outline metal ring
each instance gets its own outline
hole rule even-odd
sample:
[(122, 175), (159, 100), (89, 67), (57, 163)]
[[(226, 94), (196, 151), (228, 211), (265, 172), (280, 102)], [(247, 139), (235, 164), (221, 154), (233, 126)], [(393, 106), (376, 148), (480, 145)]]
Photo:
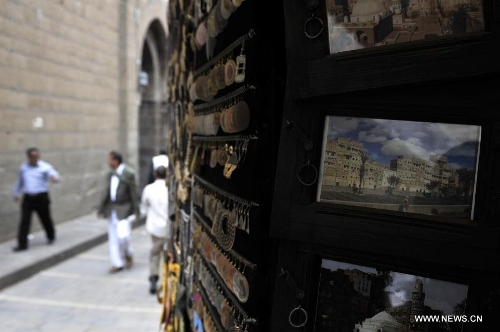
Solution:
[[(308, 316), (306, 311), (299, 305), (297, 308), (292, 309), (292, 310), (289, 315), (289, 322), (292, 327), (299, 328), (305, 326), (308, 320)], [(292, 321), (292, 316), (295, 311), (297, 311), (300, 310), (304, 313), (305, 318), (303, 323), (298, 324), (294, 324)]]
[[(305, 186), (311, 186), (315, 183), (316, 183), (318, 176), (318, 172), (315, 166), (308, 161), (307, 163), (300, 167), (297, 177), (300, 183)], [(314, 178), (310, 183), (306, 183), (306, 182), (302, 180), (300, 176), (302, 172), (306, 167), (310, 167), (313, 169), (314, 173)]]
[[(314, 39), (320, 36), (324, 29), (324, 24), (322, 20), (318, 17), (314, 16), (314, 12), (311, 17), (307, 20), (306, 21), (304, 25), (304, 32), (307, 37), (311, 39)], [(319, 21), (321, 28), (318, 33), (314, 35), (310, 35), (307, 30), (307, 25), (313, 21), (314, 20)]]
[(219, 244), (223, 249), (227, 251), (231, 250), (233, 246), (235, 241), (236, 231), (236, 226), (234, 222), (230, 217), (230, 213), (227, 209), (223, 209), (219, 211), (214, 219), (215, 229), (215, 233), (217, 240)]

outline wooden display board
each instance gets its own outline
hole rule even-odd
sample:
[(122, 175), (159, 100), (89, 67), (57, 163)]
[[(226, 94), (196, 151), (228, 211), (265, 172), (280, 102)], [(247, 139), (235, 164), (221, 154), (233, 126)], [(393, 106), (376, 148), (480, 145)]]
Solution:
[[(481, 24), (473, 31), (392, 44), (378, 40), (367, 47), (331, 52), (335, 27), (327, 24), (329, 15), (345, 16), (343, 27), (347, 27), (360, 11), (350, 8), (355, 2), (340, 1), (297, 1), (284, 3), (288, 76), (272, 214), (271, 236), (281, 239), (277, 267), (293, 277), (296, 287), (291, 287), (287, 277), (276, 277), (273, 316), (273, 330), (322, 331), (317, 325), (318, 296), (322, 296), (320, 272), (322, 261), (330, 260), (428, 278), (468, 286), (466, 315), (482, 315), (483, 323), (464, 324), (464, 331), (485, 331), (494, 324), (494, 313), (499, 307), (497, 280), (500, 272), (498, 254), (500, 246), (499, 175), (500, 116), (494, 111), (499, 105), (500, 69), (498, 60), (499, 22), (498, 4), (488, 0), (481, 3)], [(375, 17), (381, 25), (381, 20), (395, 15), (393, 10)], [(383, 4), (389, 9), (385, 1), (356, 1), (361, 4)], [(419, 17), (409, 16), (405, 23), (422, 22)], [(302, 297), (297, 297), (297, 287), (304, 293)], [(363, 39), (367, 31), (353, 37)]]

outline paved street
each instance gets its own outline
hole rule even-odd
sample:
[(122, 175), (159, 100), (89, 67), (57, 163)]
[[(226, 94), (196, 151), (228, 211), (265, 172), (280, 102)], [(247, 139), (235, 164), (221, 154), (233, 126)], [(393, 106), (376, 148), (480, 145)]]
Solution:
[[(129, 270), (125, 270), (113, 275), (107, 273), (110, 266), (107, 241), (98, 245), (56, 265), (41, 271), (28, 278), (0, 291), (0, 332), (55, 332), (104, 331), (108, 332), (121, 331), (147, 332), (158, 331), (161, 306), (157, 301), (155, 296), (148, 294), (148, 253), (150, 246), (150, 239), (142, 225), (133, 230), (132, 237), (134, 252), (134, 266)], [(36, 247), (32, 247), (27, 252), (10, 254), (9, 258), (14, 260), (33, 253)], [(57, 241), (53, 246), (57, 248)]]

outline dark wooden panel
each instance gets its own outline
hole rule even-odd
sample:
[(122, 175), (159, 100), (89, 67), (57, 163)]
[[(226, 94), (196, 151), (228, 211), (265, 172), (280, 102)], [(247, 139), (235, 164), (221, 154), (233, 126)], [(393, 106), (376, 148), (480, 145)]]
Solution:
[(300, 109), (290, 102), (290, 98), (286, 98), (283, 118), (281, 132), (277, 162), (277, 168), (274, 187), (273, 205), (272, 209), (270, 233), (272, 236), (281, 237), (286, 236), (286, 230), (288, 225), (290, 206), (292, 199), (293, 177), (294, 163), (290, 163), (295, 159), (297, 146), (295, 138), (287, 128), (287, 119), (293, 119), (300, 113)]
[[(498, 13), (498, 0), (484, 0), (483, 5), (485, 31), (468, 34), (467, 36), (444, 37), (436, 40), (424, 40), (369, 48), (330, 55), (325, 1), (318, 1), (318, 7), (313, 11), (307, 9), (306, 2), (285, 2), (285, 12), (287, 59), (289, 66), (289, 80), (292, 99), (301, 99), (314, 96), (403, 84), (472, 76), (499, 71), (500, 65), (497, 60), (500, 54), (497, 46), (500, 41)], [(304, 23), (313, 14), (324, 22), (325, 30), (319, 38), (309, 40), (304, 33)]]
[(381, 215), (364, 213), (362, 218), (353, 214), (331, 213), (325, 214), (300, 206), (292, 206), (289, 237), (295, 240), (324, 245), (333, 245), (337, 247), (395, 256), (405, 259), (415, 259), (452, 266), (464, 266), (475, 269), (484, 270), (498, 269), (498, 251), (500, 235), (498, 229), (485, 229), (478, 227), (434, 224), (430, 225), (422, 221), (415, 220), (411, 222)]
[[(315, 263), (314, 256), (310, 253), (298, 251), (298, 243), (281, 239), (276, 272), (275, 289), (273, 299), (273, 317), (269, 331), (309, 331), (308, 327), (311, 327), (312, 322), (311, 320), (314, 315), (313, 310), (316, 306), (317, 284), (311, 281), (318, 279), (313, 271), (313, 267)], [(294, 328), (289, 323), (289, 316), (291, 311), (299, 305), (308, 312), (308, 322), (306, 326), (301, 328)], [(299, 289), (303, 291), (305, 295), (303, 299), (298, 299), (295, 292), (286, 281), (286, 274), (283, 272), (288, 272), (290, 278), (294, 280)]]
[(492, 35), (479, 38), (467, 39), (466, 43), (457, 45), (458, 41), (455, 41), (449, 45), (436, 47), (424, 50), (412, 51), (403, 50), (398, 54), (393, 51), (389, 53), (357, 55), (352, 57), (342, 56), (330, 56), (320, 59), (307, 60), (308, 71), (309, 93), (307, 97), (332, 94), (342, 92), (413, 83), (434, 81), (455, 78), (460, 78), (498, 72), (500, 71), (499, 53), (494, 46), (495, 40)]
[[(314, 40), (304, 37), (303, 24), (312, 14), (305, 1), (284, 2), (286, 37), (287, 83), (271, 219), (271, 236), (279, 238), (280, 249), (277, 266), (273, 308), (272, 331), (314, 331), (314, 317), (318, 288), (318, 263), (324, 256), (359, 264), (390, 267), (395, 270), (469, 285), (467, 314), (483, 314), (491, 320), (488, 324), (467, 325), (463, 331), (476, 332), (491, 330), (494, 313), (500, 302), (497, 281), (500, 274), (500, 173), (500, 112), (500, 67), (498, 3), (491, 0), (484, 1), (486, 31), (463, 37), (407, 43), (329, 55), (327, 33)], [(309, 187), (301, 184), (296, 175), (309, 160), (319, 171), (324, 122), (327, 115), (333, 115), (414, 121), (479, 125), (482, 130), (473, 222), (434, 216), (414, 215), (336, 204), (316, 203), (317, 182)], [(285, 267), (306, 292), (307, 299), (303, 304), (309, 314), (309, 321), (305, 329), (293, 329), (288, 322), (288, 315), (297, 302), (279, 277), (279, 267)], [(314, 14), (326, 22), (325, 1), (320, 0)], [(311, 140), (314, 146), (310, 151), (304, 148), (304, 138)], [(291, 120), (296, 126), (293, 131), (285, 126)]]

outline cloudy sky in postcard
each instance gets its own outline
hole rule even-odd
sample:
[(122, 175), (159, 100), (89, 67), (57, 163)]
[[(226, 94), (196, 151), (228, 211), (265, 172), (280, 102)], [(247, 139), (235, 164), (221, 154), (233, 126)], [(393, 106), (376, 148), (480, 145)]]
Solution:
[[(453, 314), (453, 310), (455, 306), (467, 297), (468, 286), (462, 284), (449, 282), (441, 280), (407, 274), (391, 271), (390, 274), (394, 281), (385, 290), (390, 293), (390, 306), (398, 306), (404, 304), (405, 301), (411, 301), (412, 294), (417, 278), (422, 280), (425, 297), (424, 304), (434, 309), (440, 310), (447, 314)], [(375, 268), (326, 259), (322, 259), (322, 267), (334, 271), (339, 269), (346, 270), (358, 270), (370, 274), (377, 274)]]
[(426, 160), (433, 154), (446, 155), (450, 164), (457, 169), (465, 167), (475, 169), (477, 158), (479, 154), (480, 127), (472, 125), (448, 124), (377, 119), (329, 116), (326, 120), (327, 136), (329, 140), (339, 137), (351, 139), (363, 143), (365, 149), (370, 155), (373, 160), (381, 164), (389, 166), (391, 160), (400, 155), (413, 156)]

